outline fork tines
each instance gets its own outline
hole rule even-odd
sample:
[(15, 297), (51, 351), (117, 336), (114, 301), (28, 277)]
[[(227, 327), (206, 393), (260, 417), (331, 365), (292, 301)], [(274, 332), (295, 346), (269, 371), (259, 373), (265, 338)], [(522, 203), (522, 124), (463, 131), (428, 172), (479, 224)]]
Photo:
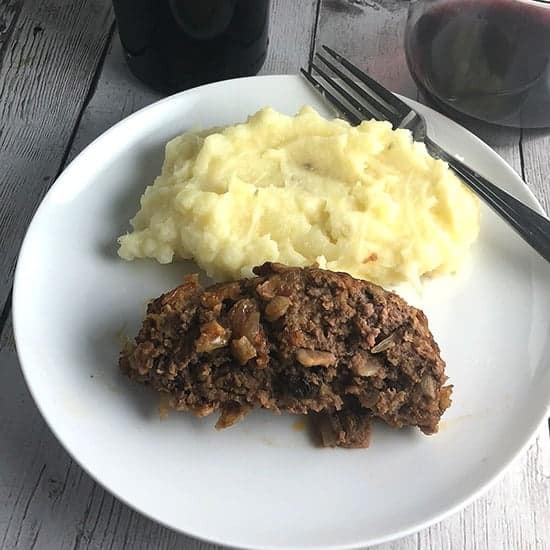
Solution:
[(366, 118), (390, 121), (394, 129), (399, 128), (410, 130), (414, 140), (424, 143), (429, 154), (446, 162), (464, 182), (498, 214), (514, 228), (522, 238), (550, 263), (550, 221), (473, 170), (442, 148), (427, 135), (427, 127), (423, 116), (343, 57), (328, 47), (322, 46), (331, 59), (317, 53), (316, 58), (323, 66), (311, 61), (308, 73), (302, 69), (303, 76), (352, 124), (358, 124)]
[[(342, 115), (352, 124), (357, 124), (366, 119), (389, 120), (394, 127), (398, 127), (403, 118), (410, 112), (410, 108), (396, 96), (371, 78), (367, 74), (330, 48), (323, 45), (322, 47), (336, 63), (332, 62), (325, 56), (317, 53), (316, 57), (326, 68), (325, 70), (312, 60), (308, 72), (301, 70), (306, 79), (339, 110)], [(312, 74), (312, 70), (327, 83), (330, 89)]]

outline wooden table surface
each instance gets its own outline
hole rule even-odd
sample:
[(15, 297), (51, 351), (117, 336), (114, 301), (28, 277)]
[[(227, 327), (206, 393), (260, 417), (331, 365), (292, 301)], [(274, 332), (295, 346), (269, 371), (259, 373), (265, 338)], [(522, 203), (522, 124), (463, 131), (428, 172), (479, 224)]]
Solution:
[[(109, 0), (0, 0), (0, 380), (0, 548), (29, 550), (134, 549), (213, 549), (210, 545), (171, 531), (136, 513), (98, 486), (64, 451), (44, 423), (26, 389), (16, 356), (11, 323), (11, 286), (18, 250), (29, 222), (46, 191), (66, 164), (95, 137), (124, 117), (161, 97), (131, 77), (124, 61)], [(401, 45), (408, 4), (405, 0), (273, 0), (270, 51), (262, 73), (297, 73), (320, 44), (328, 43), (352, 58), (390, 88), (414, 98), (418, 94), (407, 70)], [(550, 437), (545, 424), (532, 448), (517, 460), (489, 492), (462, 511), (417, 534), (376, 547), (381, 550), (437, 549), (550, 549)], [(550, 204), (550, 130), (524, 131), (473, 126), (469, 128), (486, 141), (521, 174), (548, 212)]]

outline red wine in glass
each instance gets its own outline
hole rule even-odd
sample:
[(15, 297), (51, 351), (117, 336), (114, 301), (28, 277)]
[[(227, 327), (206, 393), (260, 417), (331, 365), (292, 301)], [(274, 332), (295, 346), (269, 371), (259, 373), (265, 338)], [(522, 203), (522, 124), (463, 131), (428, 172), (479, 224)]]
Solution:
[(521, 127), (550, 127), (550, 2), (537, 0), (418, 0), (411, 3), (405, 41), (407, 60), (412, 75), (425, 95), (445, 110), (502, 125)]

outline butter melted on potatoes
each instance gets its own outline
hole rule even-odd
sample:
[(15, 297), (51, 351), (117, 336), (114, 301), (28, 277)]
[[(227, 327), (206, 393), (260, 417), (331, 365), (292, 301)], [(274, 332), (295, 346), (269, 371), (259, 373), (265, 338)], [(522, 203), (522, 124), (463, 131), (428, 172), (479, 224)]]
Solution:
[(317, 262), (320, 266), (386, 285), (408, 280), (417, 283), (424, 274), (455, 272), (458, 268), (479, 232), (479, 206), (477, 198), (457, 179), (445, 163), (430, 157), (423, 144), (415, 142), (407, 130), (393, 131), (389, 122), (366, 121), (356, 128), (341, 120), (326, 120), (309, 107), (304, 107), (296, 116), (288, 116), (266, 107), (252, 116), (245, 123), (220, 129), (182, 134), (168, 143), (162, 173), (142, 196), (140, 210), (131, 221), (133, 231), (119, 238), (119, 255), (126, 260), (148, 257), (167, 264), (175, 258), (192, 259), (217, 281), (252, 275), (252, 267), (267, 261), (279, 262), (292, 266), (307, 266)]

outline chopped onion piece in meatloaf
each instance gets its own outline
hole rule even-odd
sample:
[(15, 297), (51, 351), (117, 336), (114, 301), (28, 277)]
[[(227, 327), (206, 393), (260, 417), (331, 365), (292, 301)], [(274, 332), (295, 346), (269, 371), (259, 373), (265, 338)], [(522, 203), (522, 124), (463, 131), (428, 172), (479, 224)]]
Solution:
[(289, 268), (279, 264), (267, 263), (253, 270), (258, 277), (201, 288), (197, 276), (189, 276), (182, 285), (152, 301), (136, 341), (120, 354), (120, 367), (128, 376), (166, 394), (171, 408), (205, 416), (217, 411), (221, 415), (215, 427), (225, 428), (239, 421), (254, 407), (299, 414), (312, 414), (316, 421), (321, 443), (326, 446), (367, 447), (370, 439), (370, 418), (377, 418), (393, 427), (416, 426), (426, 434), (436, 433), (441, 415), (450, 404), (451, 386), (446, 385), (445, 366), (422, 311), (409, 305), (397, 295), (369, 282), (355, 279), (348, 275), (315, 268)]

